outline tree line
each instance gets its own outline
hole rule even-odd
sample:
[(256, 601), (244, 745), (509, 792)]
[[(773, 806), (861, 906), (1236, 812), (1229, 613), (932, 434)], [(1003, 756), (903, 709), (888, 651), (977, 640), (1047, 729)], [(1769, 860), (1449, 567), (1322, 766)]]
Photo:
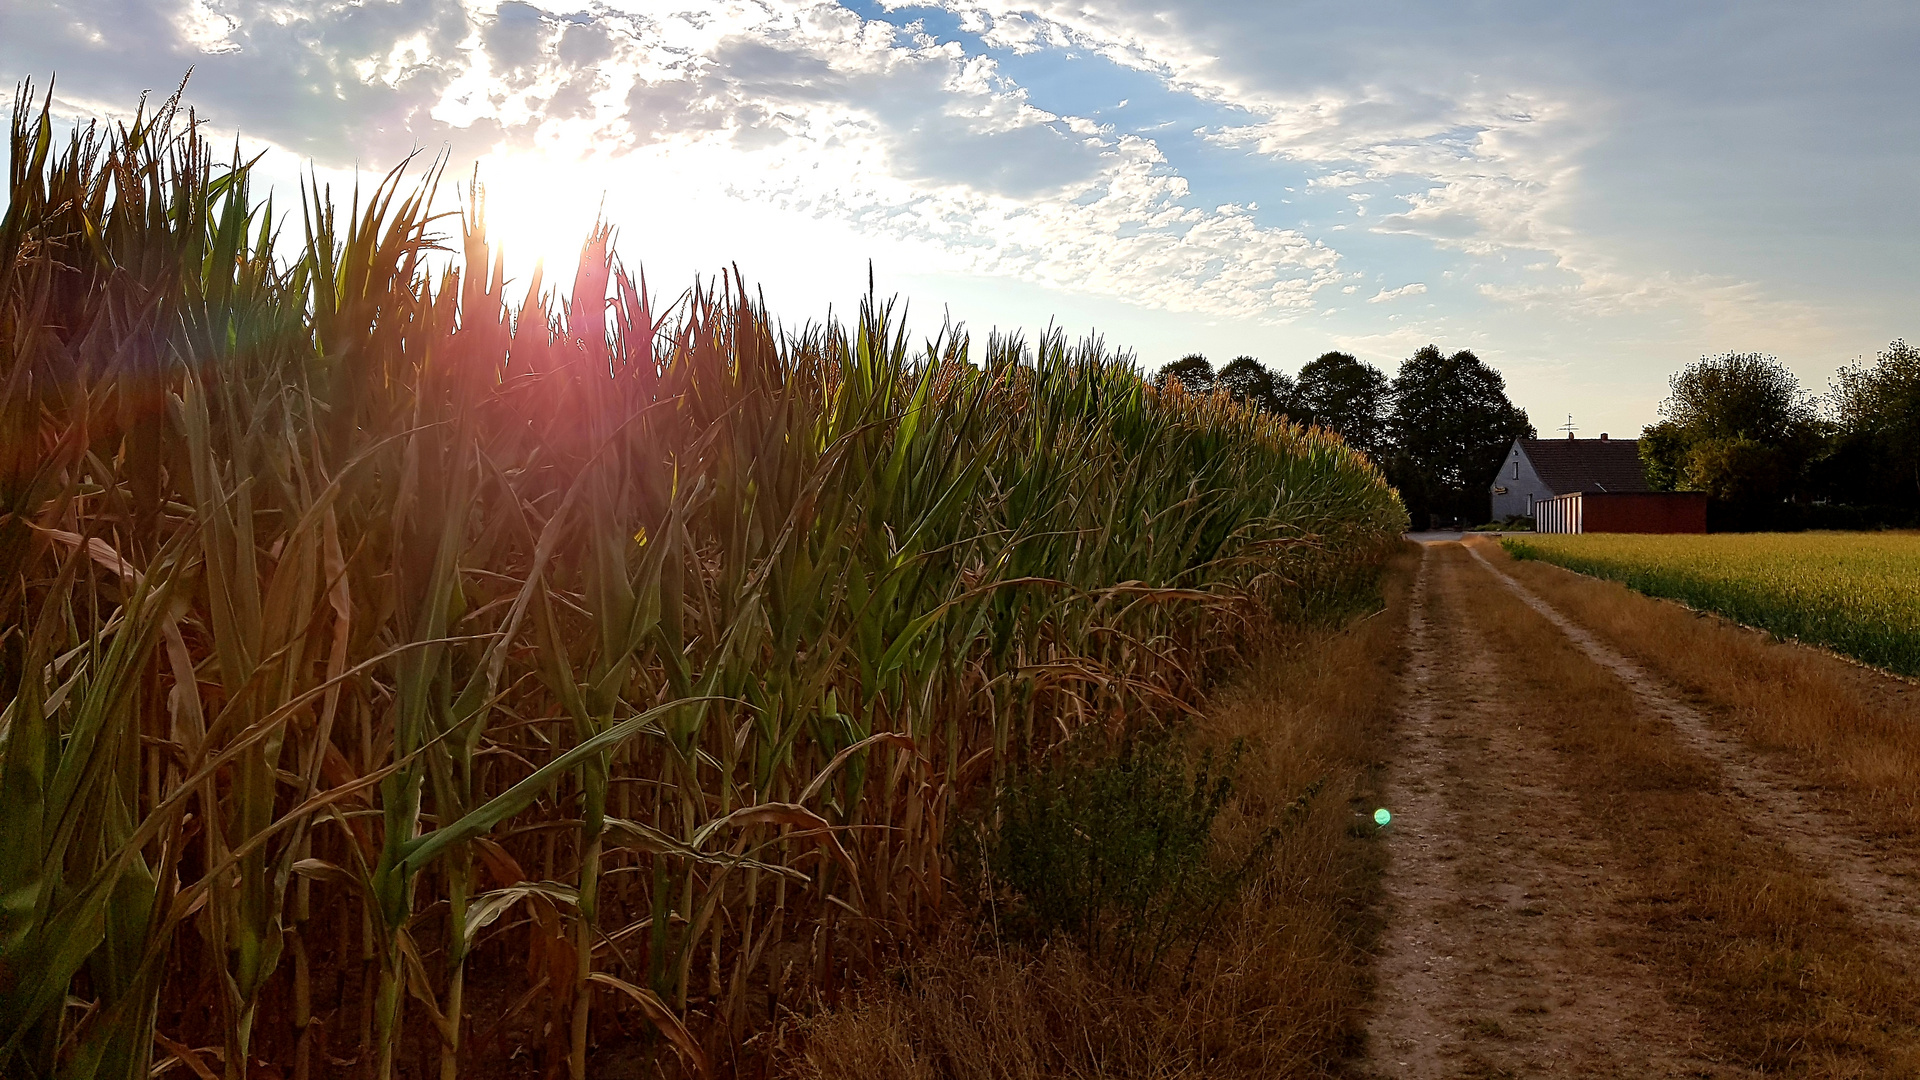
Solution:
[(1217, 370), (1202, 354), (1190, 354), (1160, 369), (1155, 378), (1162, 387), (1176, 382), (1190, 393), (1223, 392), (1250, 405), (1333, 431), (1378, 463), (1401, 494), (1416, 528), (1439, 524), (1484, 522), (1490, 515), (1489, 484), (1513, 439), (1536, 434), (1527, 414), (1508, 399), (1503, 376), (1466, 349), (1448, 355), (1430, 343), (1402, 362), (1394, 378), (1344, 352), (1327, 352), (1302, 367), (1296, 377), (1265, 366), (1252, 356), (1238, 356)]
[[(1671, 377), (1659, 421), (1642, 429), (1638, 447), (1654, 490), (1702, 491), (1710, 496), (1710, 525), (1716, 529), (1920, 527), (1920, 350), (1898, 339), (1874, 357), (1842, 367), (1824, 396), (1811, 391), (1773, 355), (1731, 352), (1702, 358)], [(1394, 378), (1344, 352), (1326, 352), (1290, 376), (1243, 354), (1216, 370), (1204, 356), (1192, 353), (1159, 370), (1156, 383), (1178, 383), (1191, 393), (1222, 392), (1259, 408), (1337, 432), (1376, 462), (1402, 494), (1415, 526), (1484, 522), (1491, 516), (1488, 487), (1513, 439), (1536, 436), (1527, 414), (1508, 399), (1501, 374), (1467, 350), (1447, 354), (1430, 344), (1404, 360)]]
[(1659, 421), (1642, 430), (1640, 449), (1650, 484), (1657, 489), (1702, 491), (1710, 495), (1710, 526), (1721, 529), (1857, 528), (1920, 525), (1920, 350), (1898, 339), (1870, 360), (1862, 359), (1840, 368), (1825, 395), (1816, 395), (1774, 357), (1757, 353), (1729, 353), (1705, 357), (1672, 376)]

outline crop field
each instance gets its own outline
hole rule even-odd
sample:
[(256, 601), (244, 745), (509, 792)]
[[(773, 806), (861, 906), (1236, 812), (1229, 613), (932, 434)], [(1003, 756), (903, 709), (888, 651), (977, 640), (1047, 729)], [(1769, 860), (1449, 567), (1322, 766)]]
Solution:
[(1673, 599), (1779, 635), (1821, 645), (1864, 662), (1907, 675), (1920, 675), (1920, 535), (1900, 533), (1808, 533), (1776, 534), (1648, 535), (1604, 534), (1509, 537), (1501, 542), (1514, 557), (1550, 562), (1578, 572), (1618, 581), (1648, 595)]
[(1214, 399), (1153, 391), (1125, 358), (1057, 336), (909, 343), (887, 305), (870, 299), (855, 321), (782, 331), (735, 273), (664, 299), (595, 232), (565, 294), (503, 280), (476, 186), (461, 217), (435, 216), (437, 175), (388, 177), (343, 204), (312, 188), (292, 207), (254, 198), (245, 161), (220, 162), (172, 104), (62, 140), (24, 92), (12, 120), (8, 203), (0, 234), (0, 1075), (80, 1077), (587, 1075), (594, 1046), (648, 1046), (704, 1074), (785, 1008), (825, 1000), (950, 908), (948, 822), (1015, 770), (1079, 733), (1112, 734), (1175, 717), (1271, 622), (1366, 586), (1397, 545), (1407, 516), (1376, 468), (1337, 439)]

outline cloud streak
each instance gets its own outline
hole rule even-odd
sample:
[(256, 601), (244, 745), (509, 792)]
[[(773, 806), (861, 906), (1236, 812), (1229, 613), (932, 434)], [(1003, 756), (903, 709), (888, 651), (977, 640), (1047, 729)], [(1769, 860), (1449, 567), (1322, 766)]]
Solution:
[(1367, 303), (1374, 304), (1386, 303), (1409, 296), (1419, 295), (1427, 292), (1427, 286), (1423, 283), (1411, 283), (1394, 289), (1383, 289), (1368, 299)]

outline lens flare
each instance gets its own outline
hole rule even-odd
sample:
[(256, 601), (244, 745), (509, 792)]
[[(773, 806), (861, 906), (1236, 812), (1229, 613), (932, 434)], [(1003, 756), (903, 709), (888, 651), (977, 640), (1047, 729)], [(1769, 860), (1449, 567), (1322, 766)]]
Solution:
[(1389, 810), (1383, 807), (1376, 809), (1373, 815), (1374, 820), (1378, 826), (1384, 827), (1390, 824), (1392, 820), (1392, 815)]

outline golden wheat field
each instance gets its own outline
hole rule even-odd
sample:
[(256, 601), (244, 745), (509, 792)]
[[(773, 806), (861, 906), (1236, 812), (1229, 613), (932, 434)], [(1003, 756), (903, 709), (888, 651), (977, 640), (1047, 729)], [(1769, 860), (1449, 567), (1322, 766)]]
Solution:
[(1862, 661), (1908, 675), (1920, 674), (1920, 535), (1909, 533), (1807, 533), (1680, 535), (1585, 534), (1508, 537), (1502, 544), (1516, 557), (1550, 562), (1579, 572), (1618, 581), (1648, 595), (1670, 599), (1790, 638), (1823, 646)]

